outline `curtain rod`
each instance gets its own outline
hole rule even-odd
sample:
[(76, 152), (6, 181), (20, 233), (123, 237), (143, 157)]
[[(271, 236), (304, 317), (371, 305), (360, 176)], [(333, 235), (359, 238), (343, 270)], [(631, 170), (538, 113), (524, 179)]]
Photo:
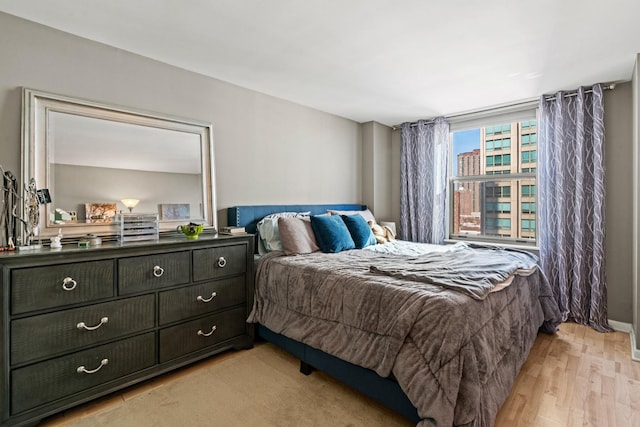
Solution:
[[(616, 85), (616, 83), (611, 83), (607, 84), (603, 84), (602, 86), (603, 90), (611, 90), (615, 89)], [(571, 91), (567, 91), (564, 95), (565, 98), (576, 96), (577, 96), (578, 92), (578, 90), (575, 90)], [(555, 95), (545, 95), (545, 101), (550, 101), (555, 99)], [(587, 93), (592, 93), (594, 89), (588, 89), (583, 92)]]
[[(493, 111), (508, 110), (518, 110), (536, 106), (539, 102), (539, 98), (533, 98), (524, 100), (514, 103), (491, 107), (483, 109), (452, 114), (453, 115), (444, 116), (445, 119), (455, 119), (476, 114), (485, 114)], [(616, 86), (616, 82), (613, 83), (603, 84), (603, 90), (613, 90)], [(579, 90), (565, 91), (564, 97), (572, 97), (577, 95), (578, 91)], [(544, 95), (545, 102), (555, 99), (553, 95)], [(403, 124), (398, 124), (391, 127), (394, 130), (399, 130)], [(426, 123), (433, 123), (434, 119), (426, 119)], [(417, 121), (410, 123), (411, 127), (417, 126)], [(584, 92), (589, 93), (593, 92), (593, 89), (589, 89)]]

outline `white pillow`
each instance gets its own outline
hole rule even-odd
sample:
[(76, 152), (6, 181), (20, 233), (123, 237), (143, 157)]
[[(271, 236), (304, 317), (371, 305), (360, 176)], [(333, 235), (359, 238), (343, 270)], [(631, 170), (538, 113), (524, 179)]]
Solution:
[(368, 209), (362, 210), (328, 210), (327, 212), (331, 214), (332, 215), (348, 215), (359, 214), (364, 217), (365, 221), (370, 221), (370, 220), (375, 222), (375, 218), (372, 212), (367, 208)]
[(257, 229), (259, 236), (259, 241), (258, 250), (259, 254), (263, 255), (269, 252), (276, 251), (282, 251), (283, 247), (280, 238), (278, 226), (278, 219), (281, 217), (308, 217), (311, 212), (281, 212), (268, 215), (261, 219), (257, 224)]

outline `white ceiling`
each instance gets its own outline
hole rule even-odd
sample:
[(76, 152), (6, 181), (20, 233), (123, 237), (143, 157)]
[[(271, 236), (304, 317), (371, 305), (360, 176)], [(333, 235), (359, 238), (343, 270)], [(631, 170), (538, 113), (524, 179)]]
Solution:
[(0, 0), (0, 10), (39, 23), (241, 86), (361, 122), (374, 120), (389, 125), (440, 115), (449, 115), (536, 98), (543, 94), (595, 83), (630, 80), (636, 55), (640, 50), (640, 0), (483, 0), (196, 0), (186, 1), (164, 0)]

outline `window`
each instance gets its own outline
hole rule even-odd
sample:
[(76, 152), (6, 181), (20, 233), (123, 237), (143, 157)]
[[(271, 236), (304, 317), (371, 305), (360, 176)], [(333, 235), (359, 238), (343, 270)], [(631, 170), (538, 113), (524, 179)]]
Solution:
[(510, 213), (511, 211), (511, 204), (510, 202), (500, 203), (491, 202), (487, 202), (486, 205), (486, 212), (489, 213)]
[(536, 196), (536, 192), (535, 185), (522, 185), (522, 197), (534, 197)]
[(489, 136), (494, 135), (496, 135), (507, 134), (511, 132), (511, 125), (512, 124), (508, 123), (507, 124), (495, 126), (489, 126), (485, 128), (485, 135)]
[(490, 229), (510, 229), (511, 227), (511, 220), (508, 218), (492, 218), (490, 217), (486, 219), (486, 227)]
[(521, 219), (521, 227), (523, 231), (535, 232), (536, 228), (536, 221), (534, 220), (523, 219), (522, 221)]
[(534, 202), (523, 202), (521, 205), (521, 212), (524, 214), (535, 214), (536, 210), (536, 203)]
[[(491, 118), (487, 119), (486, 126), (474, 127), (464, 129), (464, 124), (457, 126), (462, 130), (453, 129), (451, 134), (452, 142), (452, 166), (450, 174), (450, 237), (454, 239), (461, 237), (474, 240), (536, 245), (536, 203), (537, 123), (534, 109), (517, 114), (521, 118), (529, 116), (523, 120), (509, 120), (501, 123), (491, 122)], [(473, 124), (482, 124), (479, 120)]]
[(521, 154), (521, 163), (533, 163), (537, 162), (537, 153), (536, 149), (531, 151), (523, 151)]
[(499, 166), (507, 166), (511, 164), (511, 155), (509, 154), (503, 154), (499, 155), (492, 155), (486, 156), (486, 166), (488, 167)]
[(490, 198), (495, 197), (495, 198), (500, 197), (510, 197), (511, 191), (511, 187), (509, 186), (487, 186), (486, 189), (486, 197)]
[(487, 140), (485, 150), (488, 151), (502, 150), (506, 150), (510, 149), (511, 142), (511, 138), (503, 138), (505, 139), (501, 139)]

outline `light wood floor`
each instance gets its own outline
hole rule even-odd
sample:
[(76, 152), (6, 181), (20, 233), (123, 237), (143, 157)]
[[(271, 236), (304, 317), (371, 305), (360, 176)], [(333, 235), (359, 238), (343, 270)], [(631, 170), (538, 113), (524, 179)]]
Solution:
[(570, 323), (560, 324), (560, 331), (554, 336), (540, 334), (527, 360), (523, 366), (510, 395), (496, 418), (496, 427), (527, 426), (546, 427), (585, 426), (604, 427), (609, 426), (640, 427), (640, 362), (634, 362), (631, 358), (630, 336), (624, 332), (600, 333), (590, 328)]
[[(640, 362), (631, 361), (629, 334), (620, 332), (603, 334), (584, 326), (567, 323), (560, 326), (560, 331), (554, 336), (540, 334), (518, 377), (510, 395), (497, 416), (495, 427), (535, 426), (540, 427), (590, 426), (597, 427), (617, 426), (622, 427), (640, 427)], [(230, 352), (134, 387), (65, 412), (43, 421), (42, 426), (55, 427), (71, 424), (79, 420), (89, 421), (86, 425), (91, 425), (91, 417), (101, 412), (122, 405), (134, 395), (146, 393), (155, 388), (199, 370), (206, 370), (212, 365), (234, 357), (238, 353)], [(405, 423), (393, 414), (387, 413), (387, 421), (380, 425), (396, 425)], [(365, 397), (357, 394), (356, 399), (362, 399), (365, 405), (379, 406)], [(344, 387), (326, 376), (327, 387)], [(328, 418), (326, 426), (343, 425), (337, 420)], [(291, 369), (296, 369), (295, 360), (291, 359)], [(185, 425), (189, 425), (189, 420), (185, 420)], [(407, 421), (406, 426), (413, 425)]]

